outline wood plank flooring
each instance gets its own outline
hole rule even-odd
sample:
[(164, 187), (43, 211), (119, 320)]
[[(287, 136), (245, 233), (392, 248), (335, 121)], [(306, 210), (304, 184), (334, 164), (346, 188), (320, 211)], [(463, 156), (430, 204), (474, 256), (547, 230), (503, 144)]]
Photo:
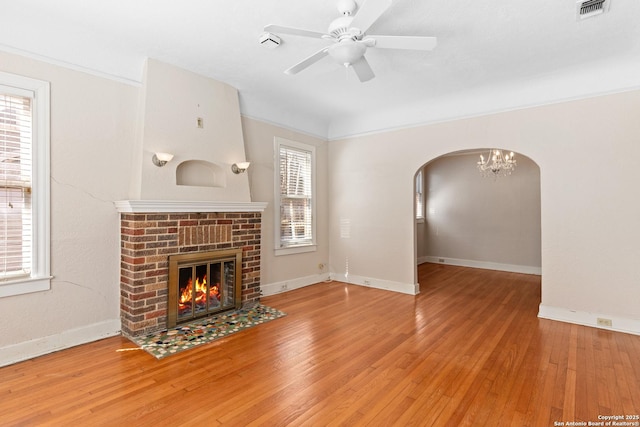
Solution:
[(289, 313), (286, 317), (159, 361), (142, 351), (116, 351), (134, 345), (122, 337), (109, 338), (6, 367), (0, 369), (0, 426), (190, 426), (194, 425), (265, 426), (485, 426), (552, 426), (562, 422), (596, 422), (600, 416), (640, 414), (640, 337), (536, 318), (540, 299), (540, 278), (535, 276), (423, 263), (418, 270), (422, 293), (416, 297), (336, 282), (322, 283), (264, 299), (263, 303)]

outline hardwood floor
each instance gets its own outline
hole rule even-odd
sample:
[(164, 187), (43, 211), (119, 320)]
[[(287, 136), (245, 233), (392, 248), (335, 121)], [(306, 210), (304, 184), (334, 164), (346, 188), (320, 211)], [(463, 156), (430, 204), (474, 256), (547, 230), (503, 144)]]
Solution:
[(540, 297), (540, 280), (537, 276), (428, 264), (418, 268), (422, 293), (416, 297), (336, 282), (323, 283), (263, 299), (263, 303), (287, 312), (288, 316), (220, 340), (158, 361), (143, 351), (116, 351), (134, 345), (122, 337), (109, 338), (0, 369), (0, 425), (159, 426), (203, 425), (264, 426), (300, 425), (445, 426), (554, 426), (554, 422), (599, 421), (599, 416), (640, 414), (640, 337), (536, 318)]

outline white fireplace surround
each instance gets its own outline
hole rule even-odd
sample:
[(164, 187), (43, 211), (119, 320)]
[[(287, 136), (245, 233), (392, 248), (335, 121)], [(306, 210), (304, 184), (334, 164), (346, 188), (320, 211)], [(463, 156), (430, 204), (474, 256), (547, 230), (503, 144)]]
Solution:
[(209, 201), (192, 201), (146, 200), (126, 200), (114, 202), (117, 210), (122, 213), (194, 213), (217, 212), (263, 212), (267, 206), (267, 202), (231, 202)]

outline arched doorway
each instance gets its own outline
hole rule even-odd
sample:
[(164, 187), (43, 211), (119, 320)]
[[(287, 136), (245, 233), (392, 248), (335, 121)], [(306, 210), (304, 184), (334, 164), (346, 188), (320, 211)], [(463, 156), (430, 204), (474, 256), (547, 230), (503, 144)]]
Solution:
[[(533, 160), (519, 153), (515, 153), (516, 167), (512, 174), (504, 176), (483, 177), (476, 166), (481, 154), (486, 158), (490, 150), (484, 149), (448, 153), (424, 164), (416, 173), (414, 211), (416, 215), (415, 221), (416, 275), (418, 264), (428, 262), (541, 275), (540, 168)], [(419, 219), (420, 203), (419, 199), (420, 189), (422, 194), (423, 219)]]

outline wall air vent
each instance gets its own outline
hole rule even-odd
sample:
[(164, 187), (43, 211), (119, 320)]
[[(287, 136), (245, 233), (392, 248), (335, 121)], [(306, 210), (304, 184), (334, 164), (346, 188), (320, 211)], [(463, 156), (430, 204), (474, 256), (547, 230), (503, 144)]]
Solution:
[(579, 0), (577, 3), (577, 19), (580, 20), (596, 16), (608, 11), (610, 2), (612, 0)]

